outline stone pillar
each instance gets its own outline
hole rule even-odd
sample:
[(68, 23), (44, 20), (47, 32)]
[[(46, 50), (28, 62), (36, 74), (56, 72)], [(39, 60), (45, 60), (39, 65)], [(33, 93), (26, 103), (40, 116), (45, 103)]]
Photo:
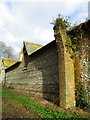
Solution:
[(3, 59), (1, 59), (1, 64), (0, 68), (1, 66), (0, 71), (0, 84), (1, 82), (3, 86), (5, 86), (6, 80), (5, 75), (6, 77), (5, 72), (5, 67), (3, 61)]
[(5, 69), (3, 67), (1, 70), (1, 79), (0, 81), (4, 87), (6, 84), (5, 71)]
[(58, 55), (58, 59), (59, 75), (59, 83), (60, 93), (59, 91), (60, 95), (60, 106), (66, 109), (67, 108), (75, 106), (75, 88), (74, 73), (74, 67), (73, 60), (70, 55), (67, 51), (66, 47), (65, 46), (66, 41), (67, 37), (65, 29), (64, 31), (63, 28), (59, 26), (54, 26), (54, 34), (57, 45)]

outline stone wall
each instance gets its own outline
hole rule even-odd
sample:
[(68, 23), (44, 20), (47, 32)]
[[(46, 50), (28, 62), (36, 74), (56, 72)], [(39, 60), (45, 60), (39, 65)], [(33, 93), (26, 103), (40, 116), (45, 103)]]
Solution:
[[(14, 65), (6, 70), (6, 86), (19, 89), (19, 90), (26, 91), (26, 92), (34, 95), (34, 96), (38, 95), (51, 101), (55, 103), (58, 103), (59, 99), (59, 90), (58, 67), (58, 62), (57, 49), (56, 42), (54, 41), (52, 42), (46, 46), (34, 53), (28, 57), (26, 56), (24, 60), (20, 63), (21, 62), (18, 62)], [(24, 63), (25, 60), (27, 64)]]
[(81, 53), (80, 58), (80, 68), (81, 72), (80, 70), (80, 76), (82, 83), (84, 86), (84, 87), (86, 90), (89, 102), (90, 102), (90, 60), (89, 56), (90, 58), (89, 54), (90, 54), (89, 52), (90, 50), (88, 42), (88, 39), (83, 39), (86, 40), (81, 43), (83, 44), (80, 44), (82, 50), (78, 52), (80, 52)]
[[(87, 26), (87, 23), (83, 23), (70, 31), (70, 35), (74, 37), (79, 38), (76, 43), (72, 38), (72, 45), (75, 45), (76, 47), (74, 50), (72, 46), (67, 45), (67, 37), (68, 31), (66, 34), (66, 30), (62, 29), (62, 26), (58, 25), (54, 26), (54, 31), (55, 41), (53, 41), (39, 50), (29, 56), (28, 57), (26, 49), (25, 51), (22, 55), (23, 60), (20, 62), (18, 62), (14, 65), (6, 69), (6, 86), (9, 87), (16, 88), (21, 91), (26, 92), (35, 96), (37, 96), (38, 95), (51, 101), (58, 104), (59, 101), (60, 106), (64, 108), (67, 108), (75, 106), (76, 102), (75, 96), (76, 98), (77, 96), (74, 91), (77, 91), (77, 87), (80, 85), (77, 83), (81, 82), (81, 83), (87, 92), (87, 96), (89, 103), (90, 101), (90, 33), (90, 25), (89, 28), (90, 22)], [(76, 51), (78, 55), (73, 56)], [(84, 36), (80, 34), (84, 33)], [(68, 46), (70, 48), (70, 52), (68, 48)], [(80, 36), (77, 35), (79, 34)]]
[(84, 34), (83, 37), (81, 37), (78, 41), (78, 47), (77, 52), (78, 50), (78, 55), (75, 59), (75, 73), (76, 81), (76, 87), (78, 87), (78, 84), (77, 83), (80, 82), (81, 82), (81, 85), (82, 83), (84, 89), (86, 90), (87, 94), (87, 99), (89, 102), (90, 104), (90, 36), (89, 31), (90, 33), (89, 29), (87, 29), (85, 25), (87, 24), (82, 24), (81, 28), (77, 30), (81, 31), (79, 32)]

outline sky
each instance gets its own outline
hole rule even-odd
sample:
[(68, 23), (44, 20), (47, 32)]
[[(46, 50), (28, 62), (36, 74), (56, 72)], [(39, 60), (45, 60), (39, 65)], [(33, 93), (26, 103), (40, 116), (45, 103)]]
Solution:
[(54, 40), (54, 38), (53, 25), (50, 24), (54, 18), (55, 19), (58, 15), (58, 14), (62, 14), (64, 16), (68, 16), (70, 17), (70, 21), (71, 23), (75, 23), (76, 21), (81, 22), (85, 21), (86, 18), (88, 18), (88, 4), (89, 0), (0, 0), (0, 41), (4, 41), (7, 46), (11, 46), (14, 50), (14, 53), (15, 55), (21, 51), (23, 41), (27, 41), (39, 44), (45, 45), (53, 40)]

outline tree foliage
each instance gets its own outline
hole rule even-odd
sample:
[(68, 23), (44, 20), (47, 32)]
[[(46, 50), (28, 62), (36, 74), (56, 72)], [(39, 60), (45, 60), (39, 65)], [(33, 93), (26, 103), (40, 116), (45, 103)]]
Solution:
[(7, 46), (4, 42), (0, 41), (0, 58), (12, 58), (13, 56), (13, 48), (9, 46)]

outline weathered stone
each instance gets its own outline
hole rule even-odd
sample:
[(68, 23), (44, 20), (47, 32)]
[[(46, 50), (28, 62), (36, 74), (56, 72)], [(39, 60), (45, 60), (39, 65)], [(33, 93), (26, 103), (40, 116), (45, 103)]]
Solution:
[(66, 31), (62, 28), (59, 26), (55, 26), (57, 27), (54, 27), (55, 34), (54, 34), (56, 42), (57, 42), (58, 52), (58, 57), (59, 73), (59, 86), (60, 90), (59, 88), (60, 100), (60, 106), (64, 108), (67, 108), (75, 106), (75, 88), (74, 73), (74, 68), (73, 59), (72, 61), (71, 56), (67, 51), (65, 46), (67, 38)]
[[(28, 48), (24, 45), (23, 49), (21, 53), (20, 61), (10, 67), (6, 69), (2, 69), (1, 74), (2, 72), (3, 84), (4, 84), (8, 87), (15, 88), (32, 95), (36, 96), (38, 95), (51, 101), (58, 104), (59, 103), (61, 107), (65, 108), (74, 107), (76, 102), (75, 97), (75, 87), (79, 86), (78, 82), (82, 83), (82, 84), (87, 92), (87, 99), (90, 103), (90, 33), (90, 28), (88, 27), (90, 24), (90, 19), (88, 22), (84, 23), (70, 31), (72, 33), (68, 33), (78, 36), (80, 32), (84, 32), (85, 35), (79, 39), (78, 40), (76, 44), (76, 46), (78, 54), (76, 57), (71, 57), (71, 53), (73, 53), (73, 49), (70, 48), (70, 53), (67, 51), (68, 47), (66, 47), (67, 34), (65, 30), (60, 26), (55, 26), (54, 28), (54, 32), (55, 40), (40, 49), (36, 51), (36, 49), (32, 49), (33, 51), (31, 52), (26, 50), (30, 50), (28, 46)], [(77, 29), (79, 32), (78, 34)], [(31, 54), (28, 53), (32, 52), (31, 53)]]

